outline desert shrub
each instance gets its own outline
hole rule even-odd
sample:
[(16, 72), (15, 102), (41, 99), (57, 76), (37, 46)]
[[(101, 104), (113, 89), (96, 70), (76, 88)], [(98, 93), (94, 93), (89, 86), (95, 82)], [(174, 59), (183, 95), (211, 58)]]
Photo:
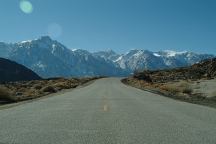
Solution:
[(41, 89), (43, 92), (47, 92), (54, 93), (58, 91), (52, 86), (47, 86)]
[(179, 88), (180, 89), (182, 93), (189, 94), (190, 94), (194, 91), (193, 90), (188, 82), (183, 82), (185, 81), (181, 82), (180, 81)]
[(13, 99), (11, 90), (3, 86), (0, 86), (0, 100), (9, 101), (14, 101), (14, 97)]
[(79, 84), (71, 84), (71, 88), (76, 88), (78, 85)]
[(189, 87), (186, 87), (182, 89), (182, 92), (187, 94), (191, 94), (193, 91), (193, 89)]
[(185, 81), (181, 81), (179, 84), (179, 87), (188, 87), (189, 85), (189, 83)]
[(215, 91), (211, 93), (211, 95), (210, 99), (211, 99), (215, 101), (216, 101), (216, 91)]
[(27, 96), (33, 96), (37, 95), (38, 91), (37, 93), (37, 90), (33, 89), (30, 89), (26, 91), (25, 94)]
[(47, 82), (48, 84), (52, 84), (55, 83), (56, 80), (48, 80)]
[(21, 84), (20, 86), (23, 88), (29, 88), (31, 86), (27, 84)]
[(213, 100), (216, 101), (216, 96), (214, 96), (210, 98)]
[(55, 84), (54, 83), (54, 87), (56, 87), (61, 90), (62, 89), (67, 89), (71, 88), (69, 84), (66, 82), (59, 82)]
[(173, 94), (175, 94), (179, 92), (180, 92), (179, 88), (178, 88), (174, 86), (168, 85), (164, 85), (160, 87), (162, 90), (168, 91)]
[(212, 91), (211, 97), (216, 97), (216, 91), (214, 91), (213, 93)]
[(22, 87), (17, 89), (16, 90), (16, 91), (20, 92), (24, 92), (29, 89), (23, 88)]
[(163, 85), (159, 87), (161, 88), (160, 89), (167, 91), (168, 91), (168, 87), (164, 85)]
[(137, 79), (142, 80), (149, 82), (152, 82), (152, 80), (150, 76), (150, 75), (143, 73), (135, 73), (133, 77)]
[(175, 87), (169, 87), (169, 91), (174, 94), (178, 93), (180, 91)]
[(38, 90), (39, 90), (43, 87), (39, 84), (35, 84), (37, 85), (34, 85), (34, 88)]
[(37, 80), (32, 80), (34, 81), (27, 81), (26, 84), (27, 85), (31, 87), (32, 86), (38, 82)]

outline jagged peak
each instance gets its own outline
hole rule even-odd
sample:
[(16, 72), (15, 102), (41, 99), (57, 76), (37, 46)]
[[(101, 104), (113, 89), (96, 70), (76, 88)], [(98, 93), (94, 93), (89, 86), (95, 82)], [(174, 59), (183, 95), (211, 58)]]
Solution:
[(87, 54), (90, 55), (90, 52), (86, 50), (82, 49), (72, 49), (71, 51), (75, 53), (83, 54)]
[(154, 53), (150, 51), (145, 49), (131, 49), (130, 51), (126, 52), (125, 56), (126, 55), (130, 55), (137, 54), (139, 53), (139, 54), (143, 53), (152, 54)]
[(46, 36), (42, 36), (38, 39), (35, 39), (39, 41), (49, 42), (53, 42), (55, 41), (50, 38), (52, 37)]
[(114, 50), (110, 49), (106, 49), (108, 50), (105, 50), (105, 52), (112, 54), (117, 54)]
[(42, 36), (37, 39), (29, 40), (25, 40), (18, 42), (18, 44), (22, 44), (31, 43), (37, 41), (49, 42), (49, 43), (53, 41), (55, 40), (53, 40), (48, 36)]
[(45, 40), (52, 40), (50, 36), (42, 36), (38, 39)]

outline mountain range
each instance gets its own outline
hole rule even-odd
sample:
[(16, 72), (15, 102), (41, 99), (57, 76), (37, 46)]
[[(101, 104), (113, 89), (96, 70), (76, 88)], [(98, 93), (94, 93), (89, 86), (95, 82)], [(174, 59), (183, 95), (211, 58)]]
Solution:
[(151, 69), (149, 70), (162, 69), (172, 68), (179, 67), (188, 66), (198, 62), (202, 60), (214, 57), (214, 55), (204, 54), (199, 54), (191, 52), (183, 51), (185, 52), (165, 51), (154, 52), (147, 50), (137, 49), (131, 50), (124, 54), (118, 54), (111, 50), (105, 51), (96, 52), (92, 53), (85, 50), (80, 49), (76, 49), (72, 50), (55, 40), (53, 40), (47, 36), (43, 36), (38, 39), (19, 42), (18, 43), (8, 44), (0, 41), (0, 57), (6, 58), (14, 61), (25, 66), (35, 72), (42, 77), (46, 78), (51, 77), (64, 77), (77, 76), (75, 77), (84, 76), (125, 76), (134, 72), (132, 71), (138, 70)]

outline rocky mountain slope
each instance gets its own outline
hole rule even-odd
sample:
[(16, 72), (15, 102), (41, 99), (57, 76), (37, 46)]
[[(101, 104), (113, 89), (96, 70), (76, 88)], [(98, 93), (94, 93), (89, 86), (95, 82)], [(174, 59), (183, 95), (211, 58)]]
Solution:
[(38, 75), (29, 69), (28, 69), (25, 67), (19, 64), (18, 64), (15, 62), (2, 58), (0, 58), (0, 82), (18, 81), (37, 80), (41, 79)]
[(92, 53), (85, 50), (77, 49), (79, 50), (73, 50), (69, 49), (60, 43), (54, 40), (47, 36), (43, 36), (38, 39), (25, 41), (13, 44), (0, 43), (0, 57), (7, 58), (25, 66), (32, 70), (44, 78), (51, 77), (89, 76), (126, 76), (132, 73), (137, 70), (141, 70), (148, 69), (152, 70), (159, 69), (163, 69), (186, 66), (193, 64), (201, 60), (214, 57), (211, 55), (199, 54), (188, 52), (179, 52), (169, 51), (153, 52), (146, 50), (132, 50), (124, 54), (118, 54), (111, 50)]
[(97, 76), (101, 75), (108, 76), (115, 76), (124, 75), (124, 71), (120, 68), (115, 66), (111, 61), (108, 61), (100, 57), (96, 57), (87, 51), (83, 50), (71, 50), (66, 48), (65, 46), (58, 42), (53, 40), (49, 36), (45, 36), (38, 39), (29, 41), (25, 41), (21, 42), (11, 45), (6, 46), (11, 48), (9, 52), (4, 51), (4, 57), (15, 61), (19, 63), (24, 65), (37, 73), (41, 76), (45, 78), (50, 77), (57, 77), (64, 76), (62, 77), (79, 76)]
[(169, 50), (165, 51), (154, 52), (146, 50), (140, 50), (134, 49), (122, 55), (118, 55), (112, 52), (111, 54), (108, 50), (107, 54), (100, 52), (102, 56), (106, 59), (110, 60), (117, 64), (117, 65), (123, 69), (126, 69), (132, 72), (136, 70), (141, 71), (145, 69), (151, 70), (162, 69), (172, 68), (179, 67), (189, 66), (202, 60), (214, 57), (213, 55), (203, 54), (198, 54), (186, 51), (182, 52), (168, 51)]
[(212, 59), (204, 60), (198, 63), (188, 67), (178, 68), (173, 69), (161, 70), (149, 71), (149, 70), (141, 72), (135, 73), (133, 77), (137, 79), (143, 80), (149, 82), (163, 83), (166, 82), (181, 80), (192, 80), (207, 79), (211, 79), (216, 78), (216, 58), (214, 58)]

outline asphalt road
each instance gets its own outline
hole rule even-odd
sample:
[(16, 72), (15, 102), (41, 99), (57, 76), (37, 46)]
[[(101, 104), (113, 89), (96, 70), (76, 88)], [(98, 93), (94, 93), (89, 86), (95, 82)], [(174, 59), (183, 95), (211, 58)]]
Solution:
[(127, 86), (121, 83), (120, 79), (112, 78), (98, 80), (92, 84), (85, 87), (76, 89), (69, 92), (51, 97), (45, 98), (28, 103), (5, 109), (0, 110), (0, 144), (216, 144), (216, 109), (178, 101)]

